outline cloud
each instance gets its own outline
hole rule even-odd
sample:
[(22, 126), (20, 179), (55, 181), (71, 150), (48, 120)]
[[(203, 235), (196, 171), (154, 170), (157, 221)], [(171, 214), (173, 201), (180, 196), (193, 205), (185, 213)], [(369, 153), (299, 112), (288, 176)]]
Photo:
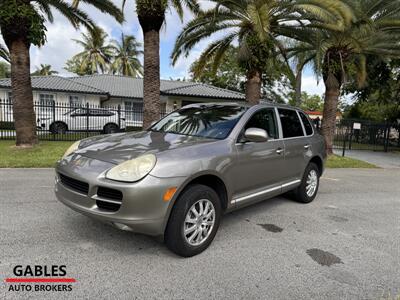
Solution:
[(308, 93), (309, 94), (316, 94), (322, 96), (323, 93), (324, 95), (325, 89), (324, 83), (320, 80), (318, 84), (316, 77), (315, 79), (315, 76), (309, 75), (307, 76), (303, 76), (302, 85), (302, 90)]

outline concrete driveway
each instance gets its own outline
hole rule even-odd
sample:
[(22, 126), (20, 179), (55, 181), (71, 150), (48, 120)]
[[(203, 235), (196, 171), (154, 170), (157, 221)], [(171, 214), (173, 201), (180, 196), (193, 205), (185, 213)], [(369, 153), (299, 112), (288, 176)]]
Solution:
[[(395, 296), (400, 295), (400, 170), (328, 170), (323, 178), (319, 197), (309, 205), (299, 204), (283, 197), (275, 198), (225, 216), (215, 240), (209, 249), (200, 255), (189, 259), (182, 259), (172, 254), (160, 243), (148, 237), (120, 231), (74, 212), (56, 201), (53, 194), (53, 170), (13, 170), (1, 169), (0, 177), (0, 273), (3, 278), (0, 287), (0, 298), (73, 299), (80, 298), (97, 299), (332, 299), (388, 299), (388, 295)], [(9, 292), (10, 283), (4, 283), (4, 278), (13, 276), (12, 271), (15, 265), (66, 265), (68, 277), (77, 278), (70, 292)]]

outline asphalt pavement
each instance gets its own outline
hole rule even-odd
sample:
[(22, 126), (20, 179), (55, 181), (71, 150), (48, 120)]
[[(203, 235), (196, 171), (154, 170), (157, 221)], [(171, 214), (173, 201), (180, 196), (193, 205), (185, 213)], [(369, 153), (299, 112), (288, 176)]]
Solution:
[[(53, 193), (54, 171), (50, 169), (30, 169), (22, 170), (0, 169), (0, 290), (0, 299), (208, 299), (390, 299), (400, 295), (400, 169), (352, 170), (328, 170), (321, 181), (319, 196), (313, 203), (306, 205), (297, 203), (284, 197), (274, 198), (227, 215), (223, 219), (219, 232), (210, 248), (196, 257), (184, 259), (173, 254), (161, 243), (152, 238), (118, 230), (78, 214), (56, 201)], [(10, 283), (4, 283), (5, 278), (14, 277), (13, 268), (18, 265), (66, 266), (67, 276), (76, 279), (71, 291), (27, 292), (10, 291)]]

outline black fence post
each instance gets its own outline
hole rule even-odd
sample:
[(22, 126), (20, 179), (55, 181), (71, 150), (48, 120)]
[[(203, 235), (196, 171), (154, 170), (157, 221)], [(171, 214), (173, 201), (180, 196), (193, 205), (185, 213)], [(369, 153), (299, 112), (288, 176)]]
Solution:
[[(55, 101), (52, 101), (52, 119), (54, 125), (56, 121), (56, 114)], [(55, 130), (53, 130), (52, 135), (53, 142), (56, 139)]]
[(349, 150), (353, 149), (352, 148), (352, 145), (353, 131), (354, 124), (352, 122), (351, 125), (349, 139)]
[(342, 153), (342, 157), (345, 157), (346, 146), (347, 134), (347, 130), (348, 132), (347, 128), (344, 134), (343, 143)]
[(118, 111), (117, 109), (118, 115), (118, 127), (121, 132), (121, 106), (122, 105), (118, 104)]
[(89, 104), (87, 101), (86, 106), (86, 137), (90, 136), (89, 135)]
[(384, 152), (388, 152), (388, 147), (389, 143), (390, 133), (391, 125), (390, 127), (389, 122), (386, 122), (384, 137)]

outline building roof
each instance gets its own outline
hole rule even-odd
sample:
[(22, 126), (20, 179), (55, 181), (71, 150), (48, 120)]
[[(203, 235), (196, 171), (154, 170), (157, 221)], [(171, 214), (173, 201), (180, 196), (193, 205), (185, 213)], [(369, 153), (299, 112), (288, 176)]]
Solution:
[[(305, 111), (306, 114), (310, 116), (323, 116), (323, 112), (319, 111)], [(336, 116), (342, 116), (342, 114), (339, 110), (336, 114)]]
[[(100, 89), (108, 92), (110, 96), (114, 97), (143, 99), (143, 79), (116, 75), (105, 75), (92, 75), (70, 78), (70, 80)], [(188, 96), (193, 97), (203, 97), (208, 98), (245, 101), (245, 97), (244, 94), (200, 83), (181, 81), (161, 80), (160, 93), (163, 95)]]
[[(32, 76), (32, 88), (35, 90), (46, 91), (94, 94), (114, 97), (139, 99), (143, 99), (143, 79), (116, 75), (105, 75), (91, 75), (79, 77), (75, 77), (67, 78), (59, 76)], [(211, 99), (245, 101), (245, 96), (241, 93), (220, 88), (205, 84), (192, 82), (165, 80), (161, 80), (161, 84), (160, 91), (161, 95), (209, 98)], [(11, 79), (0, 79), (0, 88), (11, 88)]]
[[(59, 92), (82, 93), (88, 94), (107, 95), (107, 93), (103, 90), (74, 81), (70, 79), (59, 76), (31, 76), (32, 84), (32, 88), (35, 90), (48, 91)], [(0, 88), (11, 88), (11, 81), (8, 77), (4, 79), (0, 79)]]

